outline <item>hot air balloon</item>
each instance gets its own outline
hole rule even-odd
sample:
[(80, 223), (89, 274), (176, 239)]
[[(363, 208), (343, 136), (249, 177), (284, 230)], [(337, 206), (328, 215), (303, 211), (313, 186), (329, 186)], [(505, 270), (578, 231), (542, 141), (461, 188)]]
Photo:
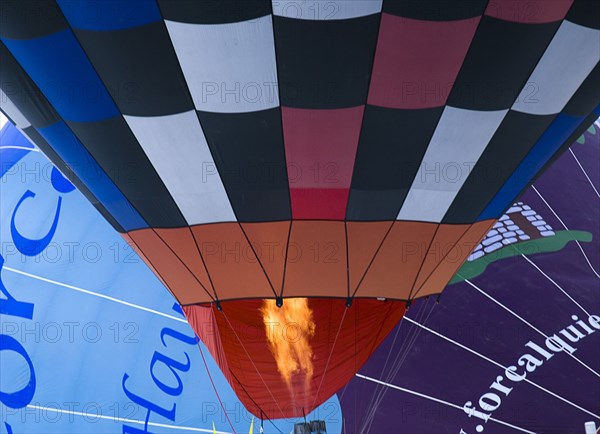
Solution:
[(7, 114), (49, 157), (135, 249), (178, 300), (192, 326), (209, 349), (244, 405), (261, 419), (305, 415), (348, 382), (404, 314), (412, 300), (439, 294), (474, 248), (520, 192), (555, 155), (598, 116), (598, 84), (600, 45), (596, 3), (581, 1), (432, 1), (336, 1), (313, 4), (286, 0), (97, 2), (60, 0), (56, 2), (2, 2), (1, 53), (3, 64), (0, 79)]
[[(95, 433), (191, 433), (250, 434), (259, 432), (260, 422), (242, 405), (206, 348), (195, 336), (179, 306), (146, 265), (89, 203), (13, 125), (8, 124), (0, 132), (0, 237), (2, 249), (0, 257), (0, 434)], [(341, 412), (338, 399), (334, 396), (306, 417), (326, 420), (328, 432), (341, 434)], [(264, 421), (264, 433), (290, 432), (298, 419)]]

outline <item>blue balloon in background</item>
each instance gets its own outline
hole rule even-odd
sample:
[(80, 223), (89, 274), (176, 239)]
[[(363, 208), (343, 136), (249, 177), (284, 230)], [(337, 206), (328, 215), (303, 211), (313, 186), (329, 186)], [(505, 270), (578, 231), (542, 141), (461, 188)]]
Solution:
[[(259, 422), (243, 407), (204, 345), (197, 339), (174, 299), (128, 244), (124, 241), (62, 174), (54, 168), (48, 173), (48, 160), (23, 137), (13, 125), (7, 124), (0, 133), (0, 165), (2, 172), (0, 183), (0, 239), (2, 248), (0, 266), (0, 362), (2, 369), (0, 388), (0, 432), (17, 434), (112, 433), (213, 433), (213, 423), (217, 432), (248, 433), (252, 424), (255, 433), (259, 432)], [(326, 420), (329, 433), (341, 433), (342, 415), (338, 399), (335, 395), (306, 418)], [(264, 421), (265, 433), (290, 433), (296, 420)], [(23, 240), (37, 242), (24, 247)]]
[(56, 167), (52, 167), (51, 176), (51, 182), (54, 188), (58, 191), (62, 193), (68, 193), (75, 190), (75, 186), (65, 177), (64, 177)]

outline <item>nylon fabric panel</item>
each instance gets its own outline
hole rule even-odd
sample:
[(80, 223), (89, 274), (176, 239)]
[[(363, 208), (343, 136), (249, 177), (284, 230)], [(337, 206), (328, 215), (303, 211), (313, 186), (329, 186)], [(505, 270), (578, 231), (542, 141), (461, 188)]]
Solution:
[(197, 245), (191, 230), (188, 226), (183, 228), (153, 229), (156, 235), (172, 252), (185, 266), (188, 271), (192, 272), (195, 277), (208, 292), (211, 296), (214, 295), (214, 289), (200, 253), (199, 247)]
[(7, 173), (10, 175), (13, 174), (11, 169), (27, 154), (32, 151), (37, 151), (31, 139), (27, 137), (25, 132), (21, 130), (18, 126), (10, 122), (7, 122), (6, 127), (2, 134), (2, 142), (0, 143), (2, 150), (2, 161), (0, 165), (0, 178)]
[(524, 89), (511, 109), (526, 113), (540, 115), (555, 114), (561, 111), (588, 75), (600, 60), (600, 30), (591, 29), (574, 24), (564, 20), (559, 29), (527, 82), (535, 83), (536, 91), (531, 101), (529, 90)]
[(520, 0), (490, 0), (485, 11), (485, 15), (503, 20), (522, 23), (535, 24), (554, 22), (562, 20), (569, 10), (573, 2), (572, 0), (536, 0), (524, 2)]
[(158, 271), (144, 254), (143, 252), (132, 239), (129, 234), (125, 233), (120, 234), (125, 241), (136, 253), (152, 271), (155, 275), (167, 289), (174, 298), (175, 296), (169, 288), (167, 284), (163, 279)]
[[(292, 213), (295, 219), (302, 220), (314, 219), (331, 220), (343, 220), (347, 204), (349, 191), (348, 189), (319, 188), (294, 188), (290, 190), (290, 197), (292, 205)], [(325, 176), (332, 176), (335, 172), (335, 167), (331, 162), (325, 165)]]
[(271, 298), (275, 296), (265, 273), (239, 223), (220, 223), (216, 224), (192, 226), (192, 231), (197, 245), (202, 255), (216, 292), (218, 299)]
[(139, 1), (131, 0), (127, 1), (85, 0), (56, 0), (63, 12), (72, 27), (83, 30), (102, 31), (109, 31), (127, 29), (163, 20), (157, 5), (154, 1)]
[(90, 154), (64, 123), (60, 122), (54, 125), (38, 130), (43, 137), (52, 147), (60, 157), (95, 195), (104, 206), (126, 231), (147, 227), (147, 224), (108, 176), (98, 165)]
[(559, 114), (522, 161), (478, 218), (478, 220), (497, 218), (501, 216), (503, 211), (515, 200), (519, 192), (532, 180), (534, 176), (560, 147), (562, 144), (580, 124), (583, 120), (582, 118)]
[(270, 15), (238, 23), (205, 25), (166, 21), (167, 27), (197, 110), (208, 112), (230, 113), (255, 112), (279, 106), (277, 86), (277, 73), (273, 35), (272, 17)]
[(78, 39), (123, 115), (140, 116), (158, 116), (176, 114), (193, 109), (186, 83), (164, 25), (162, 21), (122, 30), (104, 31), (74, 30)]
[(579, 88), (564, 108), (562, 112), (568, 115), (580, 117), (586, 117), (600, 102), (600, 63), (598, 63)]
[(121, 233), (125, 232), (124, 228), (120, 225), (93, 193), (89, 190), (83, 182), (61, 158), (54, 149), (42, 136), (34, 127), (26, 127), (23, 132), (53, 163), (59, 170), (86, 198), (114, 228), (116, 230)]
[(442, 1), (436, 0), (404, 0), (400, 1), (392, 0), (385, 0), (383, 4), (383, 12), (407, 18), (429, 21), (452, 21), (471, 18), (482, 15), (487, 4), (487, 0), (472, 0), (468, 1), (460, 0), (446, 0)]
[(18, 112), (9, 114), (15, 122), (22, 115), (33, 125), (31, 127), (21, 126), (29, 137), (54, 163), (57, 167), (83, 194), (117, 231), (124, 233), (124, 229), (99, 201), (97, 198), (75, 174), (65, 162), (39, 133), (37, 128), (45, 128), (53, 125), (57, 125), (60, 119), (58, 115), (30, 78), (23, 70), (5, 46), (0, 42), (0, 56), (2, 63), (0, 70), (0, 89), (2, 89), (2, 97), (6, 96), (6, 100), (2, 100), (2, 108)]
[(291, 213), (280, 110), (278, 108), (263, 111), (239, 114), (220, 114), (204, 112), (198, 112), (199, 117), (217, 168), (229, 197), (237, 219), (242, 222), (274, 221), (289, 220)]
[[(434, 236), (424, 252), (424, 258), (418, 273), (411, 289), (411, 296), (414, 297), (423, 284), (435, 271), (441, 262), (448, 260), (453, 262), (458, 261), (465, 253), (456, 245), (459, 241), (466, 233), (471, 225), (445, 225), (443, 224), (438, 226)], [(476, 246), (476, 241), (473, 245), (465, 249), (466, 253), (465, 260), (468, 255)], [(464, 258), (460, 263), (464, 263)]]
[(470, 169), (475, 165), (502, 121), (507, 112), (503, 110), (487, 112), (464, 110), (447, 106), (435, 131), (407, 197), (398, 215), (398, 220), (411, 220), (440, 222), (469, 175)]
[[(7, 100), (13, 103), (17, 109), (28, 121), (34, 128), (43, 128), (54, 124), (58, 122), (60, 118), (54, 109), (42, 94), (35, 84), (19, 64), (4, 44), (0, 42), (0, 57), (2, 60), (2, 66), (0, 69), (0, 87)], [(5, 100), (3, 98), (2, 103), (4, 107)]]
[(64, 30), (68, 26), (58, 6), (53, 2), (45, 0), (3, 0), (1, 4), (0, 23), (0, 36), (16, 40), (35, 39)]
[(335, 0), (322, 3), (316, 2), (312, 3), (308, 2), (299, 2), (296, 0), (272, 0), (273, 11), (273, 15), (292, 19), (313, 20), (342, 20), (356, 18), (371, 15), (381, 12), (382, 0)]
[(346, 297), (348, 293), (345, 232), (342, 222), (314, 221), (294, 221), (291, 228), (290, 241), (286, 264), (284, 287), (281, 295), (288, 297), (308, 296), (329, 297)]
[[(17, 164), (24, 157), (31, 151), (37, 151), (29, 138), (16, 126), (12, 122), (8, 122), (1, 128), (2, 134), (0, 144), (2, 158), (0, 161), (0, 179), (6, 175), (6, 179), (2, 183), (10, 182), (11, 179), (23, 180), (27, 175), (21, 174)], [(2, 253), (6, 254), (6, 250)]]
[(450, 249), (448, 253), (436, 266), (433, 272), (427, 278), (420, 287), (416, 288), (413, 293), (413, 297), (418, 298), (440, 293), (438, 288), (444, 288), (464, 263), (474, 247), (488, 232), (496, 221), (496, 219), (477, 222), (471, 225), (457, 243)]
[(472, 169), (467, 180), (444, 217), (444, 223), (469, 223), (475, 221), (496, 193), (512, 173), (534, 144), (554, 119), (554, 116), (536, 116), (510, 110), (508, 113), (476, 165)]
[(358, 288), (374, 257), (378, 254), (378, 250), (384, 241), (394, 222), (387, 221), (377, 222), (354, 222), (350, 221), (346, 223), (348, 258), (348, 267), (350, 295)]
[(364, 278), (356, 288), (351, 288), (351, 293), (356, 297), (384, 297), (392, 299), (408, 300), (412, 291), (414, 282), (425, 258), (428, 246), (437, 229), (438, 225), (434, 223), (395, 221), (392, 227), (365, 274)]
[(186, 223), (177, 205), (138, 143), (122, 116), (91, 123), (80, 123), (68, 122), (69, 126), (98, 164), (151, 227), (172, 227), (185, 226)]
[[(313, 351), (314, 374), (305, 389), (302, 375), (295, 375), (291, 381), (296, 394), (291, 395), (290, 390), (277, 371), (277, 365), (267, 342), (265, 327), (260, 314), (261, 301), (237, 301), (224, 303), (222, 314), (212, 307), (212, 314), (216, 324), (215, 333), (201, 334), (201, 328), (213, 323), (201, 309), (207, 309), (199, 306), (184, 306), (187, 318), (200, 337), (205, 336), (210, 341), (206, 344), (217, 361), (225, 355), (227, 362), (221, 369), (229, 369), (234, 379), (230, 383), (246, 408), (259, 418), (262, 414), (269, 418), (301, 416), (303, 409), (307, 413), (344, 386), (404, 315), (404, 303), (384, 302), (369, 300), (355, 300), (351, 309), (356, 309), (357, 313), (347, 311), (343, 300), (321, 300), (315, 301), (308, 299), (308, 306), (313, 312), (313, 318), (316, 325), (314, 336), (310, 338), (310, 345)], [(283, 326), (274, 331), (282, 334)], [(243, 388), (235, 378), (243, 380)], [(334, 340), (339, 327), (339, 336)], [(252, 354), (251, 361), (248, 354)]]
[(392, 220), (396, 218), (417, 173), (431, 138), (444, 108), (413, 110), (390, 109), (367, 105), (355, 161), (346, 215), (347, 220), (367, 221), (372, 220)]
[[(32, 126), (27, 126), (22, 129), (19, 125), (15, 125), (16, 129), (21, 133), (20, 135), (24, 138), (22, 145), (19, 146), (22, 148), (27, 148), (28, 146), (35, 150), (35, 147), (39, 148), (35, 143), (35, 141), (41, 139), (43, 142), (43, 139)], [(56, 169), (60, 172), (58, 168)], [(10, 117), (9, 120), (10, 122)], [(16, 160), (11, 160), (14, 161)]]
[[(0, 146), (2, 154), (2, 161), (0, 161), (0, 179), (7, 173), (7, 180), (2, 183), (10, 182), (8, 180), (18, 174), (19, 171), (12, 169), (17, 167), (18, 162), (31, 151), (37, 151), (34, 145), (21, 129), (9, 120), (2, 127), (2, 141), (0, 141)], [(19, 179), (25, 179), (22, 175)]]
[[(281, 106), (311, 109), (332, 109), (354, 107), (365, 104), (367, 95), (372, 62), (376, 45), (380, 15), (369, 16), (345, 20), (321, 21), (292, 19), (274, 16), (275, 41)], [(341, 82), (338, 77), (346, 77)]]
[(600, 29), (600, 4), (594, 1), (580, 0), (575, 0), (566, 17), (567, 20), (573, 23), (583, 26), (596, 29)]
[(110, 96), (70, 30), (64, 30), (44, 37), (30, 40), (12, 40), (2, 37), (4, 43), (51, 104), (65, 120), (77, 122), (90, 122), (108, 119), (119, 114)]
[(282, 108), (283, 131), (293, 219), (328, 219), (343, 220), (345, 215), (348, 195), (363, 116), (364, 106), (360, 106), (346, 109), (328, 110), (314, 110)]
[[(106, 210), (74, 174), (38, 132), (30, 123), (29, 118), (39, 127), (46, 127), (58, 123), (59, 117), (31, 80), (18, 64), (12, 55), (4, 45), (0, 42), (0, 56), (2, 63), (0, 70), (0, 108), (16, 125), (31, 142), (44, 152), (53, 157), (56, 166), (79, 188), (90, 202), (119, 230), (123, 230), (121, 226), (110, 216)], [(6, 94), (4, 90), (9, 93), (10, 97)], [(5, 170), (1, 167), (0, 172)], [(14, 103), (11, 98), (15, 99)]]
[(451, 276), (445, 274), (454, 266), (459, 267), (485, 232), (481, 232), (490, 221), (481, 222), (474, 233), (470, 225), (448, 225), (425, 222), (389, 221), (385, 222), (297, 221), (254, 223), (218, 223), (171, 229), (146, 229), (131, 231), (129, 235), (145, 260), (157, 272), (180, 303), (185, 305), (211, 302), (215, 297), (222, 302), (248, 298), (301, 297), (332, 298), (382, 298), (394, 300), (406, 300), (415, 298), (416, 291), (426, 283), (428, 293), (441, 293)]
[(185, 23), (200, 24), (217, 24), (234, 23), (246, 21), (265, 16), (271, 13), (271, 4), (270, 0), (204, 0), (200, 1), (178, 0), (157, 0), (163, 16), (166, 20)]
[(384, 13), (382, 14), (376, 53), (369, 91), (368, 104), (377, 106), (402, 109), (419, 109), (444, 106), (451, 89), (462, 64), (480, 19), (479, 17), (449, 22), (437, 21), (426, 21), (404, 18)]
[(547, 168), (551, 165), (595, 122), (600, 116), (600, 105), (595, 108), (593, 112), (588, 115), (580, 125), (569, 137), (561, 146), (557, 152), (552, 156), (544, 166), (541, 171), (536, 174), (532, 180), (531, 184), (535, 183), (538, 177), (540, 177)]
[(128, 235), (142, 254), (141, 256), (150, 267), (160, 276), (162, 281), (178, 301), (182, 305), (188, 304), (203, 303), (214, 301), (214, 296), (209, 288), (204, 287), (200, 280), (190, 272), (186, 265), (174, 252), (165, 241), (162, 240), (152, 228), (129, 232)]
[[(510, 108), (523, 88), (527, 89), (529, 84), (527, 81), (558, 27), (560, 23), (538, 24), (534, 25), (511, 22), (483, 16), (480, 22), (462, 67), (448, 99), (448, 105), (465, 109), (480, 110), (498, 110)], [(529, 82), (537, 83), (533, 79)]]
[[(583, 107), (594, 102), (600, 103), (600, 91), (597, 85), (600, 71), (599, 64), (597, 66), (575, 95), (564, 109), (562, 115), (573, 117), (575, 113), (583, 111)], [(572, 132), (566, 140), (561, 145), (558, 149), (548, 160), (540, 170), (535, 175), (529, 184), (533, 184), (537, 179), (551, 165), (591, 126), (593, 125), (600, 115), (600, 105), (597, 105)], [(521, 191), (519, 195), (529, 186), (527, 185)]]
[(189, 225), (222, 221), (235, 221), (235, 216), (209, 149), (195, 112), (190, 111), (174, 115), (158, 117), (141, 117), (125, 116), (126, 121), (163, 182), (175, 201)]
[(15, 125), (21, 129), (24, 129), (30, 126), (30, 123), (17, 107), (4, 92), (0, 86), (0, 108), (4, 114), (12, 120)]
[(222, 341), (218, 332), (218, 325), (212, 307), (208, 306), (206, 307), (198, 305), (192, 305), (188, 306), (182, 306), (183, 311), (189, 324), (194, 324), (193, 328), (196, 334), (206, 346), (227, 380), (230, 384), (234, 384), (234, 379), (229, 369), (227, 358), (223, 348)]
[(254, 252), (268, 276), (277, 294), (283, 292), (283, 279), (286, 255), (288, 250), (288, 238), (292, 222), (283, 222), (245, 223), (240, 224), (250, 243)]

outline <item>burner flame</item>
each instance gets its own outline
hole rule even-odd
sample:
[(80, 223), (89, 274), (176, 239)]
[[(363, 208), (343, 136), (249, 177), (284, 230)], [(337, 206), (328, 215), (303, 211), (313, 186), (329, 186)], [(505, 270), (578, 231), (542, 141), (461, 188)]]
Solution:
[(305, 389), (307, 389), (314, 372), (313, 361), (313, 351), (309, 340), (314, 336), (316, 326), (313, 320), (313, 312), (309, 307), (307, 298), (286, 299), (281, 308), (277, 307), (275, 300), (264, 300), (261, 311), (267, 337), (271, 351), (276, 361), (279, 373), (292, 392), (292, 377), (297, 376), (304, 376)]

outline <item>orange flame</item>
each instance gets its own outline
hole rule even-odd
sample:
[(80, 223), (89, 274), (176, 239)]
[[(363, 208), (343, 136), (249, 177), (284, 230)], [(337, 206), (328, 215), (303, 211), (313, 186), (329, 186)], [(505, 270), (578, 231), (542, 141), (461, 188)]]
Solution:
[(268, 340), (272, 352), (277, 364), (278, 370), (291, 391), (292, 388), (292, 376), (303, 374), (306, 388), (310, 382), (314, 371), (312, 360), (313, 356), (313, 351), (310, 345), (309, 339), (314, 336), (316, 326), (313, 320), (313, 312), (308, 306), (308, 300), (304, 298), (286, 299), (281, 308), (277, 307), (275, 300), (264, 300), (261, 310)]

